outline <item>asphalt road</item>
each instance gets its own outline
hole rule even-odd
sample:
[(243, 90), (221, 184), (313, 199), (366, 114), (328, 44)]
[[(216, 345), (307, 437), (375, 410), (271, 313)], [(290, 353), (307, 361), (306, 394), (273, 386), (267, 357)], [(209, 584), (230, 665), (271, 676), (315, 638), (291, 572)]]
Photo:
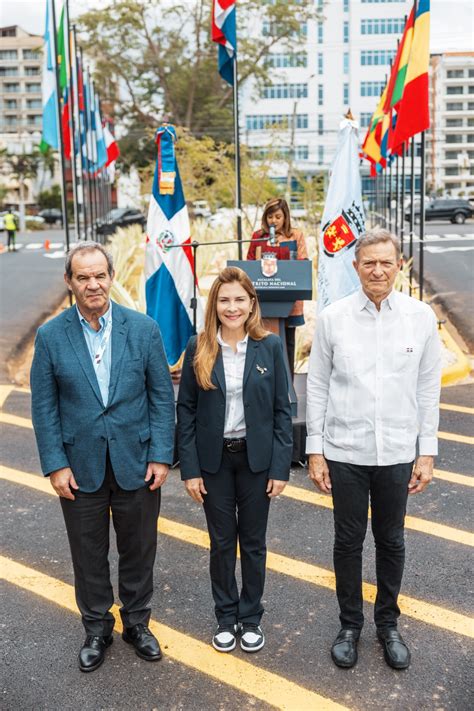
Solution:
[[(474, 221), (470, 220), (463, 225), (454, 225), (448, 222), (426, 222), (424, 253), (424, 265), (425, 283), (437, 302), (441, 304), (451, 320), (463, 337), (471, 352), (474, 352), (474, 320), (473, 316), (474, 298)], [(414, 268), (419, 274), (419, 242), (414, 241)]]
[[(371, 587), (366, 589), (366, 623), (360, 644), (359, 662), (353, 670), (336, 669), (329, 658), (329, 646), (339, 627), (332, 573), (332, 515), (327, 497), (317, 496), (303, 468), (292, 471), (292, 489), (272, 504), (268, 540), (269, 554), (263, 623), (267, 639), (266, 647), (256, 655), (247, 655), (239, 649), (230, 655), (218, 654), (209, 645), (215, 625), (208, 573), (204, 511), (185, 494), (176, 469), (164, 486), (152, 617), (165, 657), (158, 665), (141, 661), (117, 634), (102, 668), (86, 676), (77, 669), (76, 656), (84, 636), (71, 591), (73, 579), (68, 547), (60, 506), (47, 481), (41, 477), (29, 416), (30, 398), (28, 391), (0, 390), (5, 400), (0, 419), (2, 443), (1, 463), (2, 493), (1, 500), (3, 633), (1, 637), (3, 677), (1, 708), (7, 710), (97, 709), (228, 710), (284, 708), (302, 711), (342, 708), (357, 710), (438, 710), (467, 711), (472, 707), (469, 674), (474, 629), (470, 619), (472, 580), (472, 536), (468, 538), (472, 508), (472, 440), (460, 441), (471, 435), (474, 410), (473, 384), (444, 389), (442, 401), (468, 410), (442, 409), (440, 431), (451, 433), (454, 439), (440, 439), (439, 475), (425, 494), (410, 498), (407, 525), (407, 557), (400, 628), (412, 650), (413, 662), (408, 672), (395, 672), (385, 665), (372, 622)], [(369, 530), (365, 549), (364, 579), (371, 585), (375, 584), (374, 549)], [(116, 552), (112, 544), (112, 580), (117, 581)]]

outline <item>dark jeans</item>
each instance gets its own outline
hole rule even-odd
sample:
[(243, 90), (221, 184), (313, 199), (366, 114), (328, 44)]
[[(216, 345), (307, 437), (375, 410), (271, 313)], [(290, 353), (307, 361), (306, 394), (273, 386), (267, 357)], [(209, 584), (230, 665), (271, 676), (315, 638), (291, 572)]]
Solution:
[(295, 349), (295, 335), (296, 327), (291, 327), (285, 326), (286, 347), (291, 375), (292, 381), (294, 378), (294, 371)]
[(374, 613), (375, 624), (379, 629), (396, 627), (400, 611), (397, 601), (402, 579), (405, 557), (404, 526), (408, 489), (413, 463), (406, 463), (389, 466), (362, 466), (332, 461), (328, 461), (332, 487), (335, 529), (334, 562), (337, 595), (340, 609), (340, 619), (342, 627), (361, 629), (364, 623), (362, 592), (362, 552), (367, 526), (369, 497), (370, 493), (372, 531), (375, 538), (377, 590)]
[(109, 635), (113, 630), (114, 618), (110, 610), (114, 601), (108, 560), (109, 546), (110, 512), (115, 530), (119, 557), (119, 595), (123, 605), (120, 611), (124, 627), (130, 627), (139, 623), (148, 624), (151, 613), (150, 603), (153, 591), (153, 569), (156, 552), (157, 534), (157, 523), (160, 505), (160, 489), (151, 492), (147, 486), (137, 490), (127, 491), (120, 488), (115, 479), (108, 455), (104, 483), (97, 492), (89, 493), (74, 492), (76, 500), (60, 499), (69, 539), (74, 570), (76, 600), (86, 632), (93, 635)]
[[(202, 473), (207, 493), (204, 497), (204, 506), (211, 543), (210, 558), (210, 572), (213, 598), (215, 603), (215, 613), (219, 624), (233, 624), (240, 622), (259, 623), (263, 612), (261, 600), (264, 588), (266, 557), (266, 532), (270, 500), (266, 494), (267, 472), (253, 473), (249, 468), (246, 451), (231, 454), (224, 448), (220, 471), (214, 474)], [(242, 589), (239, 595), (235, 573), (238, 540), (240, 548), (242, 581)]]
[(14, 230), (7, 230), (7, 236), (8, 234), (7, 241), (7, 248), (10, 249), (10, 245), (13, 249), (15, 249), (15, 245), (16, 231)]

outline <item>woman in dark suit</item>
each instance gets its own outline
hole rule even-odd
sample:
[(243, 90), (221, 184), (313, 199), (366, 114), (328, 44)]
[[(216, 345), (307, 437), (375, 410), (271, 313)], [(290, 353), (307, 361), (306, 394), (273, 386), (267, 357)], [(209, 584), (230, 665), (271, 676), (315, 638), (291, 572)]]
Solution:
[[(218, 626), (212, 641), (214, 648), (222, 652), (233, 651), (239, 633), (241, 648), (247, 652), (257, 652), (265, 642), (260, 622), (263, 612), (261, 601), (264, 587), (266, 555), (266, 532), (270, 500), (282, 492), (289, 477), (292, 449), (292, 427), (287, 380), (280, 339), (263, 328), (257, 296), (251, 280), (241, 269), (230, 267), (222, 271), (211, 287), (206, 310), (204, 331), (189, 341), (184, 360), (177, 407), (178, 423), (178, 444), (182, 479), (190, 496), (204, 506), (211, 543), (210, 570), (212, 589)], [(237, 541), (240, 545), (242, 588), (239, 594), (235, 574)]]

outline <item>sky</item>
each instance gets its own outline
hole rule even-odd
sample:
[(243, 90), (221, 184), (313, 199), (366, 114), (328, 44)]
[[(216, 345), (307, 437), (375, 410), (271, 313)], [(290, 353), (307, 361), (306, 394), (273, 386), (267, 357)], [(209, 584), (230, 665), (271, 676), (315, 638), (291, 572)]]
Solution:
[[(474, 51), (474, 3), (470, 0), (431, 0), (431, 51), (437, 53), (447, 51)], [(0, 0), (0, 26), (18, 24), (29, 33), (42, 35), (44, 31), (45, 0)], [(72, 19), (89, 7), (97, 6), (97, 2), (93, 0), (68, 0)], [(57, 13), (62, 5), (61, 0), (56, 0)]]

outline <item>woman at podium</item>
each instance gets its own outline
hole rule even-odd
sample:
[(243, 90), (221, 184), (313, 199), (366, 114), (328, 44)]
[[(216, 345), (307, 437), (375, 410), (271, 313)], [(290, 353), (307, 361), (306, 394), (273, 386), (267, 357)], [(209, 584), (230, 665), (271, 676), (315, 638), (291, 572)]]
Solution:
[[(262, 260), (267, 259), (271, 256), (279, 260), (298, 259), (302, 260), (309, 259), (302, 230), (292, 228), (289, 208), (285, 199), (275, 198), (268, 201), (265, 206), (260, 229), (253, 233), (247, 256), (247, 260)], [(292, 310), (285, 324), (285, 332), (288, 358), (292, 379), (294, 374), (295, 340), (295, 328), (304, 324), (303, 301), (296, 301)]]

